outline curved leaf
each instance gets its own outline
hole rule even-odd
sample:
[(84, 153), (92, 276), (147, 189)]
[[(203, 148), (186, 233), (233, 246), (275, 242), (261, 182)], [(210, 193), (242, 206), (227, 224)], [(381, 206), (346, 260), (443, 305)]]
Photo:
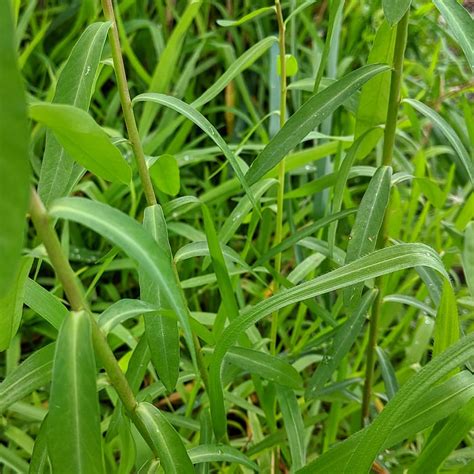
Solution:
[(246, 180), (250, 185), (256, 182), (272, 169), (296, 146), (328, 116), (336, 110), (343, 102), (366, 82), (376, 75), (388, 70), (389, 66), (380, 64), (373, 64), (362, 67), (355, 71), (351, 72), (322, 91), (314, 95), (303, 104), (290, 118), (253, 162), (246, 175)]
[(136, 415), (144, 426), (157, 453), (164, 471), (168, 474), (191, 474), (195, 472), (191, 461), (179, 435), (164, 415), (155, 406), (145, 402), (141, 402), (136, 409)]
[(193, 358), (195, 357), (194, 345), (189, 320), (189, 312), (184, 297), (168, 254), (146, 231), (141, 225), (125, 214), (107, 205), (82, 198), (63, 198), (55, 201), (49, 212), (53, 217), (68, 219), (82, 224), (92, 229), (121, 248), (132, 258), (137, 261), (142, 269), (147, 272), (150, 278), (157, 282), (171, 309), (176, 312), (181, 325), (184, 331), (187, 343)]
[(144, 301), (131, 299), (123, 299), (113, 304), (100, 315), (98, 319), (98, 323), (104, 333), (107, 334), (115, 327), (128, 319), (148, 313), (152, 313), (158, 311), (160, 308), (153, 304)]
[(227, 352), (242, 333), (254, 324), (275, 311), (294, 303), (300, 302), (328, 292), (356, 284), (381, 275), (417, 266), (426, 266), (434, 269), (447, 278), (447, 274), (439, 257), (431, 248), (423, 244), (400, 244), (391, 247), (379, 250), (326, 274), (304, 283), (283, 291), (269, 298), (242, 312), (238, 319), (230, 323), (223, 333), (216, 346), (210, 368), (209, 396), (212, 401), (211, 408), (214, 430), (217, 438), (224, 436), (226, 428), (225, 413), (220, 375), (223, 358)]
[(439, 129), (450, 143), (456, 152), (459, 161), (466, 171), (472, 184), (474, 185), (474, 165), (473, 161), (466, 150), (461, 141), (453, 129), (443, 117), (431, 108), (419, 101), (414, 99), (404, 99), (403, 102), (407, 103), (413, 107), (413, 108), (427, 117), (433, 124), (439, 128)]
[(398, 23), (409, 8), (412, 0), (382, 0), (382, 4), (384, 13), (390, 25), (394, 25)]
[(240, 464), (256, 471), (258, 471), (258, 465), (252, 461), (246, 456), (238, 450), (230, 446), (222, 445), (203, 444), (193, 448), (188, 451), (188, 454), (193, 464), (212, 462), (227, 462), (233, 464)]
[(257, 9), (242, 17), (236, 20), (217, 20), (217, 24), (222, 27), (238, 26), (247, 22), (261, 15), (268, 13), (272, 11), (275, 12), (275, 6), (270, 6), (268, 7), (264, 7)]

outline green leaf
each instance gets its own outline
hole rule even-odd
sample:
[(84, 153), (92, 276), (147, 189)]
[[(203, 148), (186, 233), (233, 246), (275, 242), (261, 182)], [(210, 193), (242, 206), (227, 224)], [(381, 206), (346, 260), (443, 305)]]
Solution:
[(301, 389), (303, 383), (301, 377), (294, 367), (279, 357), (273, 356), (264, 352), (242, 347), (236, 347), (230, 348), (226, 356), (226, 360), (246, 371), (250, 373), (258, 375), (263, 378), (281, 385), (294, 389)]
[(464, 235), (464, 241), (462, 257), (462, 261), (464, 272), (468, 287), (472, 297), (474, 298), (474, 222), (470, 222), (467, 226)]
[(50, 383), (51, 377), (55, 344), (50, 344), (35, 351), (12, 372), (4, 379), (0, 385), (0, 413), (4, 412), (7, 408), (17, 401), (21, 400), (35, 390), (36, 390)]
[[(191, 0), (172, 33), (168, 41), (164, 50), (161, 54), (157, 66), (154, 71), (149, 88), (150, 92), (164, 93), (168, 92), (169, 85), (174, 74), (175, 74), (176, 66), (180, 57), (184, 39), (188, 31), (202, 4), (202, 0)], [(139, 124), (139, 130), (142, 137), (148, 134), (149, 131), (157, 112), (157, 106), (152, 103), (146, 103)]]
[(20, 324), (23, 311), (23, 303), (25, 287), (25, 283), (34, 259), (27, 257), (22, 257), (20, 264), (15, 273), (14, 280), (10, 286), (7, 294), (0, 298), (0, 351), (7, 350), (12, 339), (15, 335)]
[(3, 1), (0, 5), (0, 122), (0, 187), (2, 195), (0, 202), (0, 219), (1, 223), (0, 236), (0, 297), (6, 296), (18, 272), (25, 228), (25, 215), (28, 208), (30, 192), (30, 172), (28, 142), (28, 125), (23, 82), (18, 68), (15, 41), (15, 30), (11, 8), (11, 2)]
[(153, 181), (159, 190), (164, 193), (173, 196), (178, 195), (180, 188), (180, 176), (178, 164), (176, 159), (173, 155), (165, 154), (157, 157), (149, 169), (150, 174)]
[(50, 323), (54, 328), (59, 329), (64, 319), (68, 316), (69, 312), (65, 306), (60, 302), (58, 298), (45, 289), (40, 285), (27, 277), (25, 284), (24, 297), (24, 303), (37, 313), (44, 319)]
[(31, 105), (29, 110), (31, 118), (49, 127), (53, 132), (57, 140), (71, 157), (94, 174), (109, 181), (118, 181), (128, 185), (131, 178), (131, 169), (117, 148), (112, 143), (107, 135), (88, 113), (77, 107), (59, 104), (36, 103)]
[[(388, 103), (390, 89), (391, 75), (391, 71), (386, 71), (373, 78), (363, 85), (357, 110), (354, 140), (356, 140), (368, 130), (385, 123), (387, 115)], [(392, 64), (396, 33), (396, 28), (390, 26), (385, 20), (378, 29), (370, 52), (367, 61), (368, 64), (381, 63)], [(378, 128), (375, 132), (367, 135), (361, 145), (357, 155), (358, 159), (365, 157), (376, 145), (383, 134), (382, 128)]]
[(437, 472), (443, 462), (449, 455), (463, 440), (474, 425), (474, 399), (472, 399), (462, 408), (456, 413), (451, 416), (442, 427), (430, 440), (427, 445), (418, 456), (415, 462), (410, 468), (408, 472), (411, 474), (421, 474), (431, 472)]
[(401, 244), (379, 250), (326, 274), (296, 286), (290, 289), (284, 290), (269, 298), (242, 312), (237, 320), (231, 322), (217, 342), (210, 368), (209, 379), (209, 397), (211, 401), (211, 411), (215, 434), (218, 439), (224, 436), (226, 429), (226, 423), (221, 381), (221, 370), (223, 358), (227, 352), (235, 343), (241, 334), (254, 324), (274, 312), (291, 304), (300, 302), (322, 294), (359, 283), (375, 277), (401, 270), (418, 266), (426, 266), (434, 269), (446, 278), (447, 274), (439, 257), (430, 247), (422, 244)]
[(314, 95), (303, 104), (288, 120), (254, 161), (246, 175), (247, 182), (252, 185), (271, 170), (294, 148), (327, 117), (331, 114), (349, 97), (366, 82), (376, 75), (388, 70), (388, 65), (375, 64), (365, 66), (355, 71), (351, 72), (322, 91)]
[(92, 344), (91, 331), (89, 315), (83, 311), (71, 313), (63, 322), (57, 339), (48, 416), (47, 435), (48, 451), (50, 456), (53, 472), (98, 473), (104, 473), (99, 407), (96, 383), (96, 366)]
[(443, 290), (436, 317), (434, 336), (434, 340), (433, 355), (437, 355), (443, 353), (449, 346), (458, 341), (460, 334), (459, 319), (456, 299), (453, 288), (449, 282), (445, 281), (443, 285)]
[[(383, 446), (384, 450), (400, 442), (438, 422), (466, 404), (474, 396), (474, 376), (468, 371), (463, 371), (442, 384), (437, 385), (422, 394), (400, 417)], [(339, 466), (347, 460), (362, 436), (369, 428), (365, 428), (343, 441), (336, 444), (328, 451), (299, 471), (298, 474), (313, 474), (329, 472), (338, 472)]]
[(143, 227), (131, 218), (118, 210), (101, 203), (82, 198), (63, 198), (55, 201), (49, 212), (53, 217), (68, 219), (82, 224), (94, 230), (119, 247), (139, 264), (141, 269), (147, 272), (149, 277), (158, 284), (163, 295), (170, 307), (177, 315), (184, 332), (188, 346), (193, 357), (195, 357), (194, 345), (189, 320), (189, 311), (173, 267), (169, 259), (169, 255), (162, 246), (156, 245), (156, 242)]
[(277, 389), (277, 396), (281, 411), (288, 440), (292, 462), (292, 469), (299, 469), (304, 465), (306, 458), (305, 439), (305, 433), (303, 420), (296, 396), (292, 390), (285, 387), (279, 386)]
[[(293, 55), (289, 54), (285, 54), (286, 72), (286, 76), (289, 77), (296, 75), (298, 71), (298, 63), (296, 59)], [(277, 56), (276, 61), (277, 59), (277, 73), (280, 77), (281, 75), (281, 67), (280, 56)]]
[(398, 390), (399, 387), (395, 371), (387, 355), (384, 350), (380, 347), (376, 345), (376, 351), (379, 362), (381, 374), (384, 381), (385, 388), (388, 399), (391, 400)]
[[(346, 255), (345, 263), (347, 264), (371, 252), (375, 249), (380, 229), (381, 229), (390, 195), (392, 170), (389, 166), (381, 166), (376, 172), (370, 182), (359, 206), (355, 222), (351, 232)], [(344, 299), (345, 305), (353, 305), (358, 303), (363, 285), (357, 285), (357, 286), (349, 288), (344, 291)]]
[(243, 24), (261, 15), (269, 13), (272, 11), (275, 12), (275, 6), (270, 6), (268, 7), (264, 7), (257, 9), (242, 17), (236, 20), (217, 20), (217, 24), (223, 27), (238, 26)]
[(214, 143), (220, 148), (232, 167), (241, 184), (256, 209), (257, 205), (254, 199), (248, 184), (243, 174), (240, 166), (234, 154), (217, 130), (196, 108), (174, 97), (156, 93), (146, 93), (139, 95), (133, 99), (132, 104), (145, 101), (161, 104), (174, 110), (190, 120), (209, 136)]
[(310, 398), (317, 397), (326, 383), (334, 372), (340, 365), (343, 359), (349, 351), (359, 335), (364, 324), (366, 316), (377, 294), (377, 290), (370, 290), (364, 296), (357, 307), (349, 318), (342, 326), (335, 335), (331, 348), (325, 356), (310, 379), (306, 391), (306, 398)]
[(136, 411), (136, 415), (144, 426), (155, 449), (160, 461), (161, 466), (167, 474), (191, 474), (195, 472), (191, 461), (179, 435), (164, 415), (154, 406), (149, 403), (143, 402), (138, 405)]
[(409, 8), (412, 0), (382, 0), (382, 4), (384, 13), (390, 25), (394, 25), (398, 23)]
[[(178, 324), (176, 320), (164, 317), (157, 312), (145, 314), (145, 333), (151, 353), (151, 359), (160, 379), (169, 392), (174, 390), (178, 378), (180, 358), (179, 337)], [(161, 206), (155, 205), (145, 209), (143, 225), (146, 230), (153, 238), (166, 255), (167, 265), (172, 268), (172, 256), (168, 238), (166, 223)], [(165, 298), (161, 298), (162, 289), (157, 281), (151, 277), (141, 265), (139, 271), (139, 278), (141, 299), (154, 305), (161, 309), (169, 309), (170, 307)]]
[(29, 474), (42, 474), (46, 471), (49, 472), (49, 465), (47, 449), (47, 415), (42, 422), (39, 431), (35, 440), (34, 448), (31, 457), (29, 469)]
[[(103, 50), (110, 24), (98, 22), (88, 26), (74, 46), (58, 78), (53, 103), (72, 105), (86, 111), (88, 110)], [(68, 195), (83, 172), (82, 166), (76, 164), (57, 140), (51, 131), (47, 131), (45, 149), (43, 157), (38, 188), (39, 195), (47, 207), (54, 199)]]
[(433, 2), (440, 12), (447, 23), (449, 27), (465, 54), (471, 69), (474, 69), (474, 52), (473, 48), (474, 42), (474, 21), (470, 13), (456, 0), (433, 0)]
[(113, 304), (104, 311), (98, 318), (98, 323), (104, 333), (107, 334), (115, 327), (128, 319), (149, 313), (153, 313), (159, 311), (159, 306), (144, 301), (131, 299), (123, 299)]
[(402, 101), (409, 104), (416, 110), (427, 117), (443, 134), (451, 144), (455, 151), (460, 164), (463, 166), (467, 173), (472, 184), (474, 185), (474, 163), (462, 143), (460, 139), (453, 129), (444, 118), (435, 111), (426, 105), (414, 99), (405, 99)]
[(240, 464), (256, 471), (258, 471), (258, 465), (238, 450), (230, 446), (222, 445), (203, 444), (193, 448), (188, 451), (188, 454), (193, 464), (212, 462), (227, 462), (233, 464)]
[(28, 471), (28, 466), (27, 462), (23, 459), (13, 450), (2, 444), (0, 446), (0, 463), (8, 467), (6, 468), (11, 468), (15, 472), (21, 474), (26, 474)]

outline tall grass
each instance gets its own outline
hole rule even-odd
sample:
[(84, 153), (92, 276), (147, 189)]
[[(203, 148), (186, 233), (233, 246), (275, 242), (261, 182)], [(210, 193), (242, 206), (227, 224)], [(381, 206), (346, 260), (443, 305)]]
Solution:
[(4, 473), (259, 472), (270, 473), (473, 472), (474, 242), (474, 126), (472, 110), (473, 16), (457, 0), (360, 2), (339, 0), (272, 3), (179, 1), (26, 2), (11, 0), (0, 3), (0, 251), (0, 349), (4, 355), (0, 366), (1, 462)]

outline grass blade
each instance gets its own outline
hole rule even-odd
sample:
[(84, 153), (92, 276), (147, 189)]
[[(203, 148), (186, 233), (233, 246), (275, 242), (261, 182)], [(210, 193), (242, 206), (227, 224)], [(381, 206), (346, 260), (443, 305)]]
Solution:
[(422, 244), (400, 244), (374, 252), (338, 269), (287, 290), (282, 291), (266, 300), (262, 301), (244, 312), (226, 328), (216, 346), (210, 368), (209, 393), (214, 430), (218, 439), (224, 436), (226, 429), (226, 423), (221, 382), (221, 369), (224, 356), (243, 332), (266, 316), (287, 306), (332, 291), (350, 286), (378, 276), (408, 268), (419, 266), (426, 266), (434, 269), (446, 278), (447, 274), (439, 257), (430, 247)]
[[(360, 204), (354, 225), (352, 229), (346, 255), (345, 263), (347, 264), (371, 252), (375, 249), (380, 229), (381, 229), (390, 195), (392, 170), (389, 166), (381, 166), (376, 172), (370, 182)], [(353, 305), (358, 303), (363, 286), (359, 285), (354, 287), (349, 288), (344, 291), (344, 300), (346, 305)]]
[(217, 24), (222, 27), (238, 26), (243, 24), (261, 15), (269, 13), (272, 11), (275, 12), (275, 6), (270, 6), (268, 7), (264, 7), (257, 9), (242, 17), (236, 20), (217, 20)]
[[(173, 390), (178, 378), (180, 357), (178, 324), (176, 320), (164, 317), (157, 312), (145, 314), (145, 332), (150, 350), (152, 362), (162, 382), (169, 391)], [(166, 255), (168, 265), (172, 267), (172, 256), (169, 244), (166, 223), (161, 206), (156, 205), (145, 209), (143, 225)], [(146, 271), (139, 269), (139, 275), (141, 299), (155, 305), (161, 309), (169, 309), (169, 305), (161, 296), (161, 290), (159, 284), (153, 279), (149, 275)]]
[(310, 380), (306, 389), (306, 398), (312, 398), (317, 396), (336, 369), (339, 367), (342, 360), (347, 354), (359, 335), (364, 324), (365, 318), (377, 294), (377, 290), (370, 290), (364, 296), (350, 317), (344, 324), (337, 333), (333, 341), (331, 349), (317, 368)]
[(59, 332), (54, 359), (54, 366), (48, 417), (47, 434), (48, 450), (54, 472), (97, 473), (104, 473), (99, 408), (96, 383), (96, 367), (92, 343), (90, 322), (88, 314), (82, 311), (70, 314), (65, 320)]
[(471, 69), (474, 69), (474, 52), (473, 48), (474, 42), (474, 21), (470, 13), (459, 3), (455, 0), (433, 0), (433, 2), (440, 12), (446, 21), (454, 36), (463, 50)]
[[(74, 46), (58, 78), (55, 95), (52, 103), (72, 105), (86, 111), (88, 110), (104, 45), (107, 37), (107, 33), (110, 27), (110, 23), (94, 23), (87, 28)], [(38, 191), (43, 202), (48, 206), (54, 199), (67, 195), (71, 190), (82, 173), (82, 168), (75, 163), (50, 131), (47, 135), (38, 188)]]
[(150, 102), (160, 104), (170, 108), (174, 110), (190, 120), (209, 136), (214, 143), (220, 148), (232, 167), (242, 186), (255, 208), (258, 208), (255, 200), (238, 162), (236, 157), (215, 127), (194, 107), (174, 97), (156, 93), (141, 94), (134, 98), (132, 102), (134, 104), (138, 102)]
[(292, 389), (301, 389), (303, 384), (301, 377), (294, 367), (282, 359), (260, 351), (237, 346), (230, 349), (226, 356), (226, 360), (246, 371), (250, 373), (258, 375), (263, 378)]
[(159, 457), (161, 465), (167, 474), (190, 474), (195, 472), (191, 461), (179, 435), (164, 415), (154, 406), (145, 402), (141, 402), (136, 409), (136, 415), (144, 425), (147, 431)]
[(22, 257), (20, 265), (16, 270), (13, 281), (9, 288), (9, 292), (4, 296), (0, 298), (0, 352), (8, 349), (12, 339), (15, 335), (20, 324), (23, 311), (23, 303), (25, 287), (25, 283), (33, 261), (30, 257)]
[(474, 221), (468, 224), (464, 233), (464, 244), (463, 249), (462, 260), (464, 272), (467, 282), (468, 287), (472, 297), (474, 298)]
[(443, 289), (440, 303), (437, 311), (434, 335), (434, 340), (433, 355), (437, 355), (442, 353), (451, 345), (459, 339), (460, 335), (459, 319), (456, 299), (453, 288), (449, 282), (445, 281), (443, 285)]
[(79, 108), (68, 105), (41, 103), (31, 105), (29, 112), (31, 118), (51, 129), (58, 141), (69, 155), (80, 164), (93, 173), (102, 178), (113, 182), (118, 181), (128, 185), (131, 178), (131, 169), (117, 148), (112, 143), (107, 135), (88, 113)]
[(363, 67), (348, 74), (319, 93), (315, 94), (298, 109), (290, 118), (253, 162), (246, 175), (247, 182), (251, 185), (255, 183), (272, 169), (318, 125), (338, 108), (349, 97), (366, 82), (373, 77), (389, 69), (388, 65), (372, 64)]
[(414, 99), (404, 99), (404, 102), (409, 104), (416, 110), (427, 117), (443, 134), (453, 147), (457, 155), (458, 160), (467, 173), (472, 184), (474, 185), (474, 163), (454, 130), (443, 117), (431, 108), (421, 102)]
[(412, 0), (382, 0), (382, 4), (384, 13), (388, 21), (392, 26), (398, 23), (409, 8)]
[(225, 445), (202, 444), (193, 448), (188, 451), (188, 454), (193, 464), (212, 462), (227, 462), (233, 464), (240, 464), (256, 471), (258, 471), (258, 465), (252, 461), (242, 453), (233, 447)]
[(2, 264), (0, 266), (0, 297), (5, 296), (13, 282), (19, 268), (25, 225), (25, 215), (28, 207), (29, 199), (30, 170), (28, 144), (28, 128), (24, 89), (17, 62), (13, 13), (11, 9), (11, 2), (1, 2), (0, 7), (0, 123), (0, 187), (2, 194), (0, 201), (0, 220), (2, 224), (0, 234), (0, 256)]

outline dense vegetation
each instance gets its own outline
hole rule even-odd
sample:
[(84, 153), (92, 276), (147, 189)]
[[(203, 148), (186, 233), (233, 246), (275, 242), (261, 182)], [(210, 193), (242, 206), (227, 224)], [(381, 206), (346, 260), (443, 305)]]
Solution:
[(288, 1), (112, 0), (1, 0), (0, 5), (0, 382), (0, 470), (4, 473), (239, 473), (389, 473), (474, 473), (474, 185), (473, 43), (472, 2), (408, 0), (358, 1), (354, 0)]

